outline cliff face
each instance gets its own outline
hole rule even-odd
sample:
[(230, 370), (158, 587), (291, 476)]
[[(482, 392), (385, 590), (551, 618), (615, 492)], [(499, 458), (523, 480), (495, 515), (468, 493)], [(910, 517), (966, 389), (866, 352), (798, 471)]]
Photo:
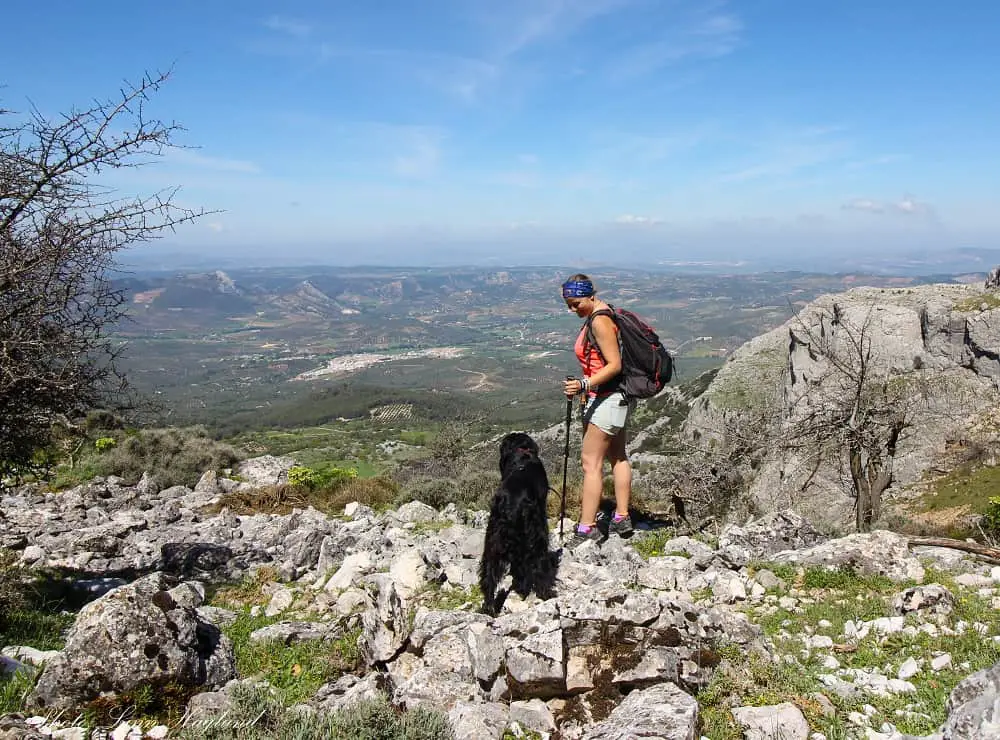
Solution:
[(897, 289), (862, 288), (819, 298), (782, 326), (747, 343), (733, 354), (703, 395), (694, 404), (681, 432), (690, 439), (709, 444), (723, 442), (737, 434), (756, 434), (766, 452), (754, 475), (750, 493), (756, 505), (766, 512), (791, 508), (826, 524), (843, 524), (851, 517), (850, 477), (843, 460), (808, 449), (789, 450), (783, 442), (804, 416), (852, 389), (838, 386), (837, 358), (869, 356), (868, 371), (874, 382), (889, 384), (906, 407), (909, 424), (901, 437), (893, 465), (894, 481), (887, 498), (921, 477), (940, 455), (947, 440), (961, 438), (1000, 402), (1000, 296), (970, 285), (936, 285)]

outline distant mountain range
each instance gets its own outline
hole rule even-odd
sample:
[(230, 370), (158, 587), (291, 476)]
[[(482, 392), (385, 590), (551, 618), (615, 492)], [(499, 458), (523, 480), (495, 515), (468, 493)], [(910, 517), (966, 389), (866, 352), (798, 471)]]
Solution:
[[(929, 250), (882, 254), (816, 253), (753, 256), (725, 259), (670, 258), (659, 260), (641, 260), (626, 258), (621, 262), (598, 261), (594, 265), (612, 268), (665, 270), (682, 272), (743, 274), (778, 271), (797, 271), (828, 274), (856, 273), (878, 275), (919, 276), (986, 272), (1000, 264), (1000, 249), (957, 248), (948, 250)], [(347, 266), (343, 260), (327, 262), (316, 258), (295, 258), (283, 253), (235, 257), (205, 251), (199, 252), (165, 249), (159, 245), (149, 245), (129, 251), (122, 260), (124, 270), (143, 272), (207, 271), (241, 269), (260, 267)], [(542, 267), (535, 264), (520, 263), (515, 259), (509, 264), (500, 265), (495, 257), (487, 261), (454, 262), (456, 268)], [(382, 270), (392, 265), (379, 262), (377, 267)], [(405, 266), (409, 268), (423, 266), (419, 261)], [(367, 262), (356, 262), (351, 267), (364, 266)], [(441, 268), (440, 260), (436, 259), (433, 266)]]

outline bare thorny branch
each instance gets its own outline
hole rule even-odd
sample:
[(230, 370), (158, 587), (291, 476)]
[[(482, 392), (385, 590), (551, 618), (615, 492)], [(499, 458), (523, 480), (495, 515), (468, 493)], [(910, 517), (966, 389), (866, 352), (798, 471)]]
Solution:
[(72, 111), (52, 122), (34, 108), (26, 119), (19, 121), (11, 111), (0, 110), (0, 215), (0, 475), (29, 467), (36, 451), (49, 443), (52, 421), (122, 398), (127, 383), (116, 364), (123, 348), (109, 334), (126, 314), (125, 296), (109, 278), (119, 251), (149, 241), (205, 213), (175, 205), (176, 189), (121, 198), (97, 180), (105, 170), (136, 167), (163, 154), (180, 127), (148, 117), (146, 104), (167, 80), (169, 73), (144, 76), (138, 84), (125, 86), (115, 100), (94, 102), (88, 109)]
[(883, 492), (893, 483), (893, 465), (901, 438), (912, 424), (914, 407), (920, 397), (906, 395), (906, 385), (892, 377), (885, 363), (880, 363), (872, 348), (872, 333), (875, 327), (874, 304), (869, 305), (860, 320), (851, 321), (838, 304), (820, 313), (818, 327), (806, 323), (800, 314), (796, 327), (790, 330), (790, 347), (804, 347), (818, 375), (811, 377), (791, 377), (793, 389), (798, 384), (798, 397), (790, 400), (784, 443), (786, 449), (816, 456), (817, 467), (824, 457), (835, 459), (841, 470), (849, 472), (849, 489), (855, 501), (857, 529), (866, 531), (879, 516)]

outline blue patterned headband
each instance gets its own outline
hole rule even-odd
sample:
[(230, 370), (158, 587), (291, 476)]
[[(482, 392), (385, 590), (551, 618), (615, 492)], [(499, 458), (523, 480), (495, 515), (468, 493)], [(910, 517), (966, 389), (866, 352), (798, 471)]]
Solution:
[(594, 295), (594, 290), (593, 283), (588, 280), (569, 280), (562, 284), (562, 295), (564, 299), (571, 298), (588, 297)]

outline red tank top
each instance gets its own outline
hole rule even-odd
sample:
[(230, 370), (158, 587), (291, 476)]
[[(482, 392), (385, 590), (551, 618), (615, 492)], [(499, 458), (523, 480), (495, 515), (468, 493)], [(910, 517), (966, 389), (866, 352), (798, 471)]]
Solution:
[[(587, 323), (585, 322), (575, 342), (574, 351), (579, 362), (584, 376), (588, 378), (600, 371), (606, 364), (599, 350), (596, 340), (588, 345), (587, 340)], [(588, 395), (597, 396), (596, 392), (590, 391)], [(615, 324), (615, 332), (618, 333), (618, 328)]]

